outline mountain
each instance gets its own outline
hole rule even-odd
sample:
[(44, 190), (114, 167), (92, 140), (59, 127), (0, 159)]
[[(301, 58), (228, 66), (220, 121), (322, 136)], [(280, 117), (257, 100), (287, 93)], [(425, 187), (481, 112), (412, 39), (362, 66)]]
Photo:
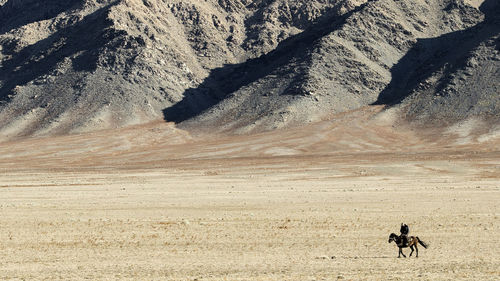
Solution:
[(392, 104), (402, 101), (401, 106), (404, 110), (407, 120), (427, 125), (450, 125), (458, 121), (476, 117), (499, 124), (500, 115), (500, 5), (494, 1), (483, 2), (482, 10), (485, 18), (478, 24), (466, 29), (444, 34), (438, 37), (420, 39), (400, 61), (392, 68), (393, 78), (390, 84), (379, 97), (379, 102)]
[(70, 0), (66, 1), (0, 0), (0, 134), (7, 138), (26, 136), (76, 133), (143, 123), (161, 118), (178, 123), (179, 127), (194, 130), (225, 130), (238, 133), (264, 131), (322, 120), (333, 114), (375, 104), (383, 104), (400, 109), (402, 119), (423, 124), (441, 119), (448, 124), (476, 116), (498, 122), (500, 109), (498, 85), (499, 81), (498, 4), (496, 0), (477, 1), (449, 0), (426, 1), (408, 0), (255, 0), (208, 0), (204, 1), (148, 0), (120, 0), (110, 1)]

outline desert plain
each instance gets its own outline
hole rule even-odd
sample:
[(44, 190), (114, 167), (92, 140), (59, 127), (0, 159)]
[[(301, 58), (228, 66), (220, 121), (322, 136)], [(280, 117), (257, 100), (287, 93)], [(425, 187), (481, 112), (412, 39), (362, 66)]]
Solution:
[[(211, 136), (190, 134), (162, 121), (125, 128), (78, 135), (32, 138), (3, 142), (0, 147), (0, 279), (5, 280), (498, 280), (500, 273), (499, 235), (500, 227), (500, 164), (499, 139), (496, 131), (477, 132), (478, 124), (465, 123), (444, 131), (415, 131), (411, 128), (386, 126), (387, 114), (378, 115), (375, 109), (364, 109), (306, 126), (250, 136)], [(390, 232), (398, 233), (401, 222), (409, 224), (411, 233), (429, 244), (429, 249), (419, 248), (419, 257), (397, 258), (397, 246), (387, 243)]]

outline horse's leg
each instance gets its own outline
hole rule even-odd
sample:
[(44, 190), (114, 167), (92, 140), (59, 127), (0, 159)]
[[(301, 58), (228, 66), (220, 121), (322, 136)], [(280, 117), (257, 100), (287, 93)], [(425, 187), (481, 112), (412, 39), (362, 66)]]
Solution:
[(402, 249), (401, 248), (397, 248), (399, 249), (398, 256), (399, 259), (401, 257)]
[(407, 256), (403, 253), (402, 248), (398, 248), (400, 249), (400, 253), (404, 256), (403, 257), (407, 258), (405, 257)]
[(416, 254), (417, 259), (418, 257), (418, 249), (417, 244), (415, 244)]
[(413, 245), (411, 246), (410, 247), (411, 251), (409, 256), (411, 257), (414, 251)]

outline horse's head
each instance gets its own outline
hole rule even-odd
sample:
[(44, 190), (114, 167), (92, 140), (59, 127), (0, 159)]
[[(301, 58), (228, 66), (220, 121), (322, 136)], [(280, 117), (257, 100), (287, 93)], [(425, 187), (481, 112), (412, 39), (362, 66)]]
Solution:
[(389, 237), (388, 243), (391, 243), (392, 241), (396, 242), (396, 238), (398, 237), (395, 233), (391, 233)]

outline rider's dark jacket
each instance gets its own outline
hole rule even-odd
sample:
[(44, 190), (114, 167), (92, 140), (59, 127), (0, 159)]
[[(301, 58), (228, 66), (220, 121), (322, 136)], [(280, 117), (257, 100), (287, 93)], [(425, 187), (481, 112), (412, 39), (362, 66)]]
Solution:
[(401, 225), (400, 233), (401, 231), (401, 235), (403, 235), (407, 236), (409, 232), (409, 228), (408, 225), (404, 224)]

